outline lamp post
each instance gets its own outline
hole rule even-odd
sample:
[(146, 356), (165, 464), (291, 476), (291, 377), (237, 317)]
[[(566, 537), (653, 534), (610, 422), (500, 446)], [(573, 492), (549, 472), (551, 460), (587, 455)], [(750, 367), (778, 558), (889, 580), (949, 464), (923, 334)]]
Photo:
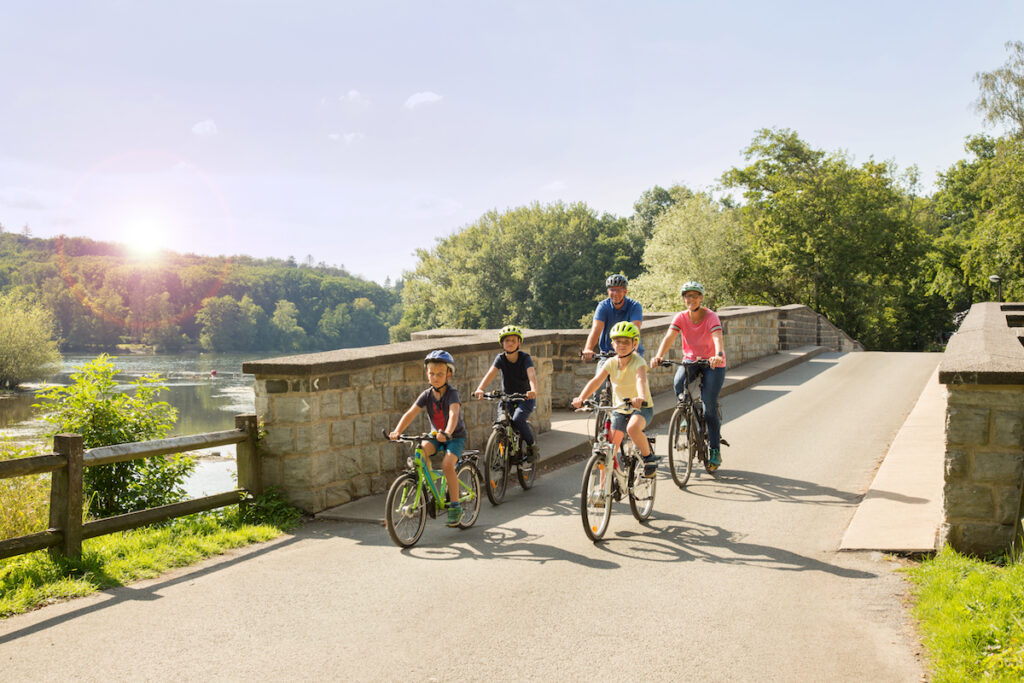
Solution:
[(998, 302), (1002, 302), (1002, 292), (1001, 277), (997, 275), (989, 275), (989, 281), (996, 287), (997, 293), (996, 298)]

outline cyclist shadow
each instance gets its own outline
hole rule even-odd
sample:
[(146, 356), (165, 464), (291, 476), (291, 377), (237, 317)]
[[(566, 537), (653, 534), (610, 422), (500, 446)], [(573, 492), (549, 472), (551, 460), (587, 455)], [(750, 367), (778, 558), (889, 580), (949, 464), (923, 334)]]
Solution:
[[(755, 502), (778, 501), (793, 503), (841, 507), (855, 506), (861, 502), (863, 494), (842, 490), (808, 481), (782, 477), (761, 472), (738, 470), (729, 468), (714, 475), (695, 472), (690, 484), (683, 491), (690, 495), (739, 502)], [(915, 498), (906, 502), (918, 502)]]
[(780, 571), (818, 571), (846, 578), (862, 579), (875, 578), (876, 574), (843, 567), (777, 547), (741, 541), (742, 536), (721, 527), (687, 520), (675, 515), (655, 512), (655, 517), (645, 523), (643, 531), (624, 530), (608, 537), (597, 547), (618, 556), (665, 562), (705, 561), (720, 564), (760, 567)]

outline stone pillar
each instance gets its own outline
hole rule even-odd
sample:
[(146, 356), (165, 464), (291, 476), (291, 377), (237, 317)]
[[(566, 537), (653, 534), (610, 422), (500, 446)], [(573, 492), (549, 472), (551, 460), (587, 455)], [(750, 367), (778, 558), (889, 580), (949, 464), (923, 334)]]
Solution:
[(940, 366), (939, 380), (947, 386), (944, 516), (939, 538), (960, 552), (980, 555), (1008, 551), (1021, 529), (1021, 494), (1024, 483), (1024, 343), (1020, 342), (1019, 329), (1009, 326), (1007, 312), (1020, 304), (979, 303), (974, 305), (958, 331), (950, 340)]

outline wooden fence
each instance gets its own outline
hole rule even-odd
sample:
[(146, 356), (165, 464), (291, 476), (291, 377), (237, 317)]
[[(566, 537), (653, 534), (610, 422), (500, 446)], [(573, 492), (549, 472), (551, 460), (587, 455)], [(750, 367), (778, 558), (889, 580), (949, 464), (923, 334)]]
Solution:
[[(256, 458), (257, 420), (254, 414), (235, 416), (236, 429), (142, 442), (99, 447), (84, 451), (82, 437), (74, 434), (59, 434), (54, 437), (54, 453), (50, 454), (0, 462), (0, 479), (52, 472), (48, 530), (0, 541), (0, 559), (48, 548), (52, 554), (80, 559), (83, 540), (238, 503), (261, 490), (259, 470)], [(161, 455), (180, 453), (236, 443), (238, 479), (239, 489), (84, 523), (82, 519), (83, 495), (83, 471), (85, 467), (103, 465)]]

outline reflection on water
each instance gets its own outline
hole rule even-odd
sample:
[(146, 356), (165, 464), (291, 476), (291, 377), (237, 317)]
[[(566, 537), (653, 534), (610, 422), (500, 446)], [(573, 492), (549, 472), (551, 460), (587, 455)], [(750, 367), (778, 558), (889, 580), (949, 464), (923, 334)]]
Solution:
[[(119, 356), (113, 362), (118, 371), (117, 380), (124, 383), (120, 388), (128, 389), (134, 379), (146, 374), (160, 373), (168, 390), (159, 393), (159, 399), (167, 402), (178, 410), (178, 419), (169, 435), (174, 436), (233, 429), (235, 415), (254, 412), (253, 376), (241, 374), (241, 365), (254, 357), (240, 354), (203, 354), (199, 355), (177, 355)], [(186, 486), (190, 496), (217, 493), (235, 488), (234, 445), (195, 452), (201, 459), (196, 473)], [(33, 391), (25, 391), (0, 400), (0, 434), (21, 441), (41, 441), (49, 426), (37, 419), (32, 404), (37, 401)], [(94, 355), (68, 355), (58, 373), (46, 381), (50, 384), (69, 385), (71, 372), (94, 359)], [(43, 384), (26, 386), (32, 390), (42, 388)]]

